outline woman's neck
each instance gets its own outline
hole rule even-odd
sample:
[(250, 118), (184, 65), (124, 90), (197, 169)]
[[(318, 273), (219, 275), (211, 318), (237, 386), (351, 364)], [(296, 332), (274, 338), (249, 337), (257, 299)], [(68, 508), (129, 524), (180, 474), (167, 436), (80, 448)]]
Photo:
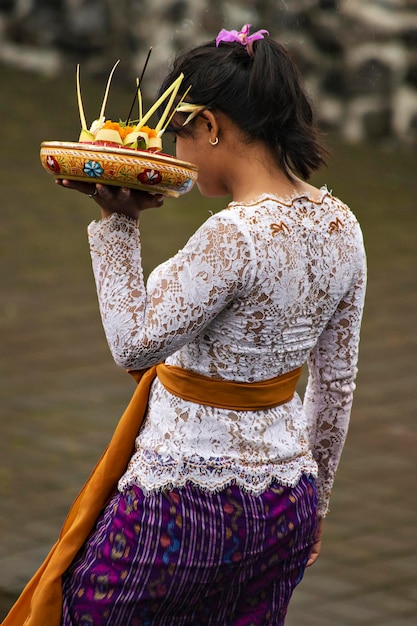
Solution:
[(264, 194), (270, 194), (282, 198), (290, 198), (305, 193), (314, 200), (319, 198), (320, 192), (317, 188), (296, 177), (289, 178), (287, 174), (273, 162), (269, 154), (260, 154), (255, 151), (249, 150), (243, 158), (237, 158), (229, 169), (230, 194), (234, 202), (246, 203)]

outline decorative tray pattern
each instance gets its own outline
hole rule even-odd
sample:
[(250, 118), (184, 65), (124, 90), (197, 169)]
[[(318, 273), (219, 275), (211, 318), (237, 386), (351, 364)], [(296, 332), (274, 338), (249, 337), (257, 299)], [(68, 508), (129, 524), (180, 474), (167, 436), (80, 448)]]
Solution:
[(41, 162), (45, 170), (57, 178), (76, 180), (94, 183), (100, 183), (149, 191), (171, 197), (177, 197), (190, 191), (196, 182), (198, 174), (198, 167), (192, 164), (177, 159), (171, 156), (156, 152), (122, 148), (91, 143), (47, 141), (41, 144), (40, 155)]

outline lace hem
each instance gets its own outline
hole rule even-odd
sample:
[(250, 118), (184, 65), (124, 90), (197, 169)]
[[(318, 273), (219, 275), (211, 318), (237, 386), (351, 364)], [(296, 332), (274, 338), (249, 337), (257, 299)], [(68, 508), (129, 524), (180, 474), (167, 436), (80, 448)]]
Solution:
[(269, 488), (273, 481), (288, 487), (294, 487), (298, 482), (303, 474), (308, 474), (316, 478), (318, 473), (316, 461), (309, 455), (304, 455), (295, 459), (284, 462), (246, 466), (221, 459), (183, 459), (178, 463), (172, 459), (161, 458), (149, 451), (143, 451), (134, 456), (126, 472), (119, 482), (118, 487), (119, 491), (123, 491), (132, 485), (137, 485), (148, 495), (155, 492), (184, 487), (188, 484), (193, 484), (205, 491), (218, 492), (233, 484), (245, 491), (254, 495), (259, 495)]

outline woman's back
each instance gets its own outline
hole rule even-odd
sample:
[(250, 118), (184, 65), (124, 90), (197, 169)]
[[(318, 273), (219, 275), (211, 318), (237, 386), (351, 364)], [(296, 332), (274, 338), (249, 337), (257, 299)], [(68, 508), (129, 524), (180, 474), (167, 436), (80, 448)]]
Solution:
[[(187, 334), (189, 340), (166, 361), (207, 375), (245, 382), (270, 378), (302, 365), (351, 283), (364, 269), (364, 255), (361, 233), (355, 217), (346, 206), (323, 189), (320, 201), (312, 201), (303, 195), (286, 201), (265, 195), (249, 205), (231, 203), (228, 208), (209, 219), (174, 260), (167, 261), (153, 272), (148, 282), (148, 293), (161, 290), (157, 314), (153, 315), (152, 341), (148, 334), (145, 343), (155, 349), (156, 336), (160, 338), (161, 348), (166, 344), (166, 335), (174, 332), (184, 340)], [(169, 274), (181, 274), (183, 283), (189, 278), (189, 293), (195, 300), (188, 299), (185, 312), (181, 294), (174, 306), (172, 294), (162, 291), (160, 282), (169, 281)], [(224, 301), (225, 282), (240, 284), (240, 291), (229, 303)], [(207, 231), (209, 224), (222, 234), (209, 246), (216, 245), (217, 249), (208, 248)], [(215, 315), (202, 331), (193, 336), (200, 324), (203, 310), (206, 316), (209, 308)], [(176, 306), (184, 326), (172, 328), (172, 310)], [(123, 364), (140, 368), (148, 365), (143, 351), (136, 361)], [(217, 262), (214, 272), (210, 262), (213, 255)], [(189, 319), (188, 324), (184, 324), (184, 315)], [(212, 282), (206, 280), (210, 271)], [(190, 265), (189, 248), (192, 252)]]

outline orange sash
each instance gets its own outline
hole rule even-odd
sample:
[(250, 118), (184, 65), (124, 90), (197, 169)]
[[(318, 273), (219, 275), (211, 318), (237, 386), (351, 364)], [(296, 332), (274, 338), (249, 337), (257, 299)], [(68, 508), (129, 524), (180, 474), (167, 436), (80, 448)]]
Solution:
[(167, 366), (162, 363), (140, 372), (131, 372), (138, 384), (131, 400), (121, 418), (109, 444), (71, 508), (57, 541), (41, 566), (29, 582), (3, 622), (1, 626), (60, 626), (62, 610), (62, 599), (61, 578), (84, 543), (92, 530), (101, 511), (116, 490), (118, 481), (125, 471), (133, 452), (136, 438), (146, 413), (151, 385), (156, 375), (168, 391), (186, 400), (215, 407), (239, 410), (261, 410), (282, 404), (292, 399), (301, 372), (301, 368), (269, 380), (255, 383), (237, 383), (212, 379), (177, 367)]

